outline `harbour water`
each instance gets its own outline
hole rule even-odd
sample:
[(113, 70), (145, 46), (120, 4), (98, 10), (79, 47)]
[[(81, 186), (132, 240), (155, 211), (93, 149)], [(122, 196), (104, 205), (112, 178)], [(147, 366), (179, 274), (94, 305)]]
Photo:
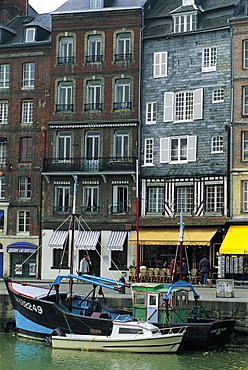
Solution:
[(33, 341), (28, 339), (17, 337), (11, 334), (6, 334), (0, 333), (0, 363), (1, 369), (8, 370), (51, 370), (49, 369), (64, 370), (132, 370), (136, 369), (149, 370), (159, 370), (163, 369), (174, 370), (213, 370), (217, 369), (226, 370), (236, 369), (241, 370), (248, 370), (248, 338), (243, 338), (243, 344), (230, 345), (220, 350), (205, 352), (180, 352), (177, 354), (141, 354), (92, 352), (67, 350), (60, 350), (45, 346), (44, 342)]

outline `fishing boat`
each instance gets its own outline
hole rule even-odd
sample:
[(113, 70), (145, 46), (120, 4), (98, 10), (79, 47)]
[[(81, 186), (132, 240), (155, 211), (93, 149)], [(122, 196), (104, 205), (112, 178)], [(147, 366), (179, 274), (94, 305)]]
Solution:
[(52, 348), (94, 351), (125, 352), (140, 353), (175, 353), (178, 349), (186, 329), (185, 327), (178, 327), (163, 329), (161, 330), (152, 324), (147, 322), (140, 322), (131, 320), (128, 318), (124, 320), (118, 318), (113, 321), (113, 326), (111, 334), (107, 336), (65, 334), (59, 330), (56, 332), (60, 335), (53, 335), (51, 338)]
[[(187, 326), (187, 330), (180, 345), (180, 350), (208, 350), (224, 346), (229, 341), (234, 329), (235, 320), (213, 317), (216, 312), (213, 310), (205, 310), (200, 303), (200, 297), (191, 283), (190, 283), (181, 280), (170, 285), (155, 283), (136, 283), (131, 285), (133, 296), (133, 313), (134, 317), (141, 320), (145, 320), (160, 328), (167, 328), (182, 325)], [(193, 294), (193, 302), (189, 300), (189, 293)]]

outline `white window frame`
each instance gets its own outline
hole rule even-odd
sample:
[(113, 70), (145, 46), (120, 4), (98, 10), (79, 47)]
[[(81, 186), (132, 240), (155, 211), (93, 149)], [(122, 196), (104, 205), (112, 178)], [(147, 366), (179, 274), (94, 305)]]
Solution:
[(243, 43), (243, 67), (244, 69), (248, 69), (248, 40), (244, 40)]
[(19, 177), (19, 199), (30, 199), (31, 197), (31, 178), (26, 176), (21, 176), (23, 177)]
[[(164, 92), (164, 122), (181, 122), (197, 120), (203, 118), (203, 88), (189, 91), (180, 91), (176, 93), (170, 92)], [(179, 101), (179, 97), (181, 97), (181, 106), (177, 102)], [(179, 108), (177, 107), (181, 107), (181, 111), (179, 116), (178, 112)], [(189, 101), (188, 97), (193, 97), (193, 101), (192, 98)], [(176, 118), (180, 117), (180, 119)]]
[(131, 60), (130, 56), (131, 52), (131, 34), (127, 32), (125, 33), (118, 33), (116, 39), (116, 60), (119, 61), (129, 61)]
[(242, 211), (244, 212), (248, 212), (248, 181), (243, 181), (242, 192)]
[[(128, 185), (114, 185), (113, 188), (113, 198), (112, 213), (128, 213)], [(122, 190), (122, 195), (123, 199), (120, 198), (120, 190)], [(123, 201), (123, 205), (122, 203)]]
[(60, 81), (58, 85), (58, 105), (62, 107), (63, 108), (58, 110), (62, 111), (65, 111), (72, 110), (73, 104), (73, 85), (71, 81)]
[(9, 88), (10, 70), (10, 65), (6, 64), (2, 64), (1, 66), (0, 64), (0, 89), (7, 88)]
[[(88, 48), (87, 50), (88, 62), (102, 62), (102, 35), (98, 34), (99, 35), (89, 35), (88, 40)], [(88, 58), (91, 57), (92, 59), (92, 60)]]
[(74, 51), (74, 41), (72, 36), (64, 36), (60, 38), (59, 43), (59, 64), (69, 64), (73, 63)]
[[(56, 213), (69, 213), (70, 209), (70, 185), (55, 185), (55, 198), (54, 202), (55, 208), (57, 208), (61, 207), (61, 209), (56, 210), (55, 214)], [(61, 202), (62, 199), (62, 204)]]
[(177, 15), (173, 16), (174, 26), (174, 33), (180, 33), (192, 31), (196, 30), (197, 26), (197, 13), (195, 12), (191, 13), (186, 13), (179, 15)]
[[(224, 189), (222, 184), (214, 184), (210, 185), (206, 185), (206, 208), (206, 212), (215, 213), (220, 213), (223, 211), (224, 205)], [(210, 208), (207, 208), (209, 206), (210, 204)]]
[[(30, 211), (28, 210), (20, 210), (18, 211), (17, 224), (17, 232), (20, 233), (29, 233), (30, 229)], [(23, 223), (19, 222), (21, 221), (21, 218), (23, 219)], [(20, 230), (20, 226), (22, 225), (22, 230)], [(23, 216), (21, 217), (21, 214), (23, 214)]]
[[(180, 186), (176, 187), (177, 191), (176, 206), (176, 212), (181, 212), (188, 213), (192, 212), (193, 207), (194, 203), (194, 189), (192, 185), (188, 186)], [(181, 203), (178, 202), (181, 200)]]
[[(179, 137), (172, 137), (160, 138), (160, 163), (168, 163), (173, 164), (182, 163), (195, 162), (196, 160), (197, 140), (197, 136), (181, 136)], [(178, 143), (178, 147), (177, 149), (178, 153), (177, 160), (173, 159), (172, 158), (172, 143), (176, 143), (176, 140)], [(183, 141), (187, 140), (187, 145), (185, 149), (182, 145)], [(184, 159), (180, 159), (184, 156), (187, 157)]]
[(71, 158), (71, 133), (66, 131), (59, 131), (56, 138), (56, 157), (57, 161), (62, 162), (69, 162)]
[(34, 103), (34, 101), (32, 100), (25, 100), (23, 101), (22, 102), (22, 123), (26, 124), (31, 123), (33, 123)]
[(214, 154), (219, 153), (223, 153), (223, 145), (224, 141), (223, 140), (223, 136), (219, 135), (215, 136), (212, 137), (211, 153)]
[(91, 9), (102, 8), (103, 4), (102, 3), (103, 0), (89, 0), (90, 2), (90, 7)]
[(92, 109), (86, 109), (89, 110), (101, 110), (101, 94), (102, 88), (101, 81), (97, 81), (93, 80), (95, 81), (88, 81), (87, 86), (86, 104), (88, 104), (92, 105)]
[(244, 131), (243, 133), (242, 131), (242, 161), (248, 161), (248, 131)]
[(34, 27), (29, 27), (31, 28), (26, 28), (25, 33), (25, 42), (34, 42), (35, 40), (36, 32), (36, 28)]
[(155, 164), (153, 163), (154, 157), (154, 152), (153, 154), (154, 146), (154, 139), (152, 138), (146, 138), (144, 142), (144, 166), (152, 166)]
[(147, 102), (146, 105), (146, 124), (156, 124), (157, 112), (157, 102)]
[(83, 212), (90, 213), (99, 213), (99, 186), (91, 186), (87, 185), (83, 187)]
[(23, 87), (26, 88), (32, 88), (34, 87), (35, 71), (35, 63), (27, 63), (23, 64)]
[(119, 130), (115, 132), (114, 141), (114, 157), (121, 158), (125, 158), (129, 157), (129, 134), (127, 131), (123, 131)]
[(131, 99), (131, 83), (130, 79), (117, 79), (115, 85), (115, 102), (118, 104), (120, 104), (120, 109), (130, 109)]
[(215, 46), (211, 46), (213, 47), (207, 47), (202, 49), (202, 72), (209, 72), (216, 71), (217, 65), (217, 47)]
[(5, 199), (6, 184), (6, 180), (5, 176), (1, 176), (0, 179), (0, 199)]
[(242, 106), (243, 115), (248, 115), (248, 86), (244, 86), (243, 89), (243, 106), (242, 104), (243, 108)]
[(164, 210), (165, 200), (165, 191), (164, 186), (149, 186), (148, 189), (148, 208), (147, 212), (150, 213), (158, 213), (162, 214)]
[(166, 77), (168, 72), (168, 52), (166, 51), (162, 52), (156, 52), (154, 53), (153, 68), (153, 77), (156, 78)]
[(216, 88), (218, 89), (214, 89), (212, 93), (212, 103), (217, 103), (224, 102), (224, 89), (222, 88)]
[(7, 124), (8, 122), (8, 101), (0, 100), (0, 124)]
[(194, 0), (182, 0), (182, 5), (185, 6), (190, 5), (194, 5)]
[(6, 164), (7, 150), (7, 141), (3, 142), (0, 142), (0, 164)]

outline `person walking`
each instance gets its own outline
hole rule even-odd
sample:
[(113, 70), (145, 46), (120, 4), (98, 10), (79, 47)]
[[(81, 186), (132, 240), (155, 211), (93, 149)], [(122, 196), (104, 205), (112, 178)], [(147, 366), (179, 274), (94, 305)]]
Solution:
[(92, 266), (88, 255), (84, 255), (80, 262), (79, 270), (78, 274), (81, 276), (83, 274), (92, 274)]
[(169, 267), (170, 271), (171, 281), (173, 283), (178, 281), (178, 265), (173, 258)]
[(205, 253), (202, 259), (201, 259), (199, 264), (200, 276), (200, 285), (206, 285), (206, 284), (210, 270), (210, 263), (206, 256), (206, 254)]
[(188, 269), (187, 264), (185, 258), (183, 258), (182, 261), (182, 279), (186, 281), (188, 281)]

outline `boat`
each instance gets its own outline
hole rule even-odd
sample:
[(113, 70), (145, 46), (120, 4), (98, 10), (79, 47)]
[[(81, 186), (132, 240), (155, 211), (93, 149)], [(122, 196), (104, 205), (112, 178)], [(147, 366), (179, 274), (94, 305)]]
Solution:
[[(182, 325), (188, 327), (180, 345), (179, 350), (208, 350), (218, 348), (223, 346), (229, 341), (234, 329), (235, 320), (227, 319), (217, 319), (214, 315), (213, 310), (208, 311), (203, 308), (200, 303), (200, 297), (191, 283), (181, 280), (177, 282), (169, 285), (156, 283), (136, 283), (132, 284), (133, 304), (133, 314), (135, 319), (146, 320), (161, 329), (171, 327)], [(190, 302), (189, 297), (189, 292), (193, 292), (194, 302)]]
[(97, 351), (122, 352), (141, 353), (175, 353), (178, 349), (183, 337), (186, 327), (179, 327), (168, 328), (160, 330), (152, 324), (147, 322), (132, 321), (128, 318), (124, 320), (120, 317), (113, 321), (113, 327), (110, 336), (66, 334), (59, 330), (55, 331), (57, 335), (52, 335), (51, 340), (52, 348)]

